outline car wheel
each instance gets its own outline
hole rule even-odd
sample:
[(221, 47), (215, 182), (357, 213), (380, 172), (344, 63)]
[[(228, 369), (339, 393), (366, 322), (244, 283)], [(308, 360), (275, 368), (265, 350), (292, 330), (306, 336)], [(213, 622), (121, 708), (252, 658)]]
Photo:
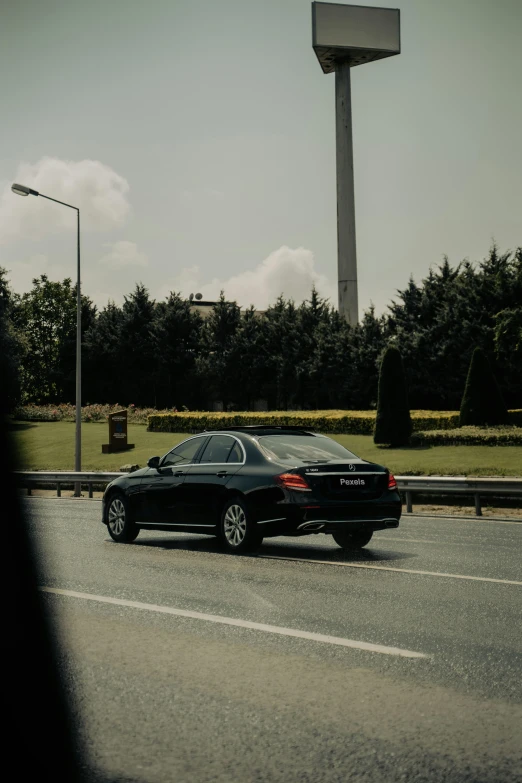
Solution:
[(370, 541), (373, 535), (373, 531), (359, 531), (349, 532), (344, 530), (340, 530), (332, 534), (335, 541), (340, 547), (347, 549), (358, 549), (367, 545)]
[(114, 494), (110, 497), (107, 512), (107, 526), (109, 534), (114, 541), (121, 543), (129, 543), (135, 540), (139, 534), (140, 530), (130, 518), (127, 500), (123, 494)]
[(240, 498), (234, 498), (227, 502), (222, 512), (219, 529), (219, 537), (223, 545), (228, 552), (241, 553), (254, 551), (258, 549), (262, 542), (262, 537), (245, 504)]

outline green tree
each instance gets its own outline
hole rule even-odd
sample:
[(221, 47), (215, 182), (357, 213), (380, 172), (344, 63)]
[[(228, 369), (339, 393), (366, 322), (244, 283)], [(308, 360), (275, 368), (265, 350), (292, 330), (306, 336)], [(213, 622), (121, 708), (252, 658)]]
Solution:
[(13, 294), (7, 278), (8, 271), (0, 266), (0, 382), (3, 387), (2, 398), (10, 411), (21, 401), (21, 376), (20, 367), (24, 352), (24, 340), (17, 330), (13, 322), (13, 314), (16, 304), (16, 300)]
[(199, 314), (191, 311), (189, 302), (181, 297), (179, 293), (171, 292), (167, 300), (157, 305), (150, 329), (152, 340), (157, 392), (157, 402), (160, 407), (179, 407), (183, 405), (192, 408), (198, 404), (200, 396), (197, 387), (195, 376), (195, 362), (199, 347), (202, 324)]
[(324, 398), (324, 383), (320, 357), (319, 341), (329, 333), (331, 326), (331, 310), (327, 301), (319, 296), (317, 290), (313, 286), (309, 299), (304, 301), (297, 309), (294, 327), (297, 333), (295, 373), (296, 379), (296, 401), (301, 408), (319, 408), (320, 400)]
[[(14, 317), (16, 327), (23, 332), (27, 349), (22, 368), (22, 377), (24, 398), (31, 402), (46, 403), (72, 402), (75, 398), (76, 330), (76, 288), (68, 277), (62, 282), (51, 282), (45, 274), (33, 280), (33, 289), (19, 298)], [(82, 339), (94, 320), (96, 309), (88, 297), (82, 296)]]
[(460, 425), (490, 426), (508, 423), (508, 416), (505, 404), (499, 387), (492, 370), (490, 363), (481, 348), (477, 347), (474, 351), (469, 368), (465, 389), (460, 410)]
[[(156, 305), (143, 285), (139, 283), (121, 308), (111, 303), (98, 315), (86, 296), (82, 301), (82, 328), (86, 335), (83, 366), (84, 399), (150, 405), (200, 407), (216, 399), (249, 408), (257, 397), (267, 398), (270, 408), (368, 408), (376, 405), (380, 362), (387, 344), (398, 344), (407, 370), (409, 401), (416, 408), (458, 409), (474, 345), (481, 347), (487, 356), (495, 356), (495, 376), (509, 407), (522, 407), (521, 315), (522, 287), (522, 247), (502, 253), (494, 244), (485, 259), (477, 264), (466, 260), (454, 267), (447, 258), (418, 283), (412, 277), (381, 316), (370, 306), (357, 326), (351, 327), (313, 289), (308, 300), (298, 306), (281, 296), (262, 316), (251, 308), (243, 316), (236, 302), (226, 302), (223, 293), (206, 322), (196, 321), (187, 302), (174, 292), (167, 300)], [(1, 349), (4, 363), (8, 357), (21, 357), (21, 376), (24, 399), (42, 402), (72, 401), (75, 396), (75, 359), (76, 313), (75, 289), (70, 280), (55, 284), (44, 276), (34, 281), (32, 290), (20, 297), (8, 290), (5, 273), (0, 276), (0, 299), (5, 300)]]
[[(494, 244), (487, 257), (478, 265), (465, 261), (453, 268), (447, 258), (417, 286), (411, 278), (407, 289), (398, 292), (398, 300), (390, 304), (386, 327), (387, 339), (395, 338), (400, 344), (402, 355), (408, 367), (410, 400), (414, 407), (456, 409), (460, 403), (459, 389), (463, 388), (473, 348), (477, 344), (489, 355), (493, 354), (495, 343), (496, 316), (500, 311), (519, 307), (522, 300), (522, 248), (518, 248), (514, 254), (508, 251), (502, 254)], [(522, 384), (522, 365), (513, 354), (504, 352), (498, 358), (497, 368), (500, 385), (511, 404), (518, 404)]]
[(264, 386), (266, 375), (266, 370), (269, 359), (267, 352), (266, 331), (266, 320), (263, 314), (257, 314), (253, 306), (243, 313), (238, 327), (231, 340), (228, 358), (235, 384), (234, 401), (237, 407), (246, 410), (251, 410), (256, 400), (264, 397)]
[(262, 396), (268, 399), (270, 408), (281, 409), (285, 410), (297, 404), (298, 386), (297, 369), (301, 353), (301, 334), (296, 326), (297, 318), (297, 309), (293, 301), (287, 301), (281, 295), (274, 304), (265, 311), (264, 352), (266, 359), (263, 373), (264, 379)]
[(367, 409), (375, 406), (377, 399), (380, 360), (386, 343), (387, 320), (385, 316), (377, 316), (373, 305), (364, 313), (361, 322), (350, 331), (350, 346), (351, 360), (346, 372), (345, 389), (345, 397), (349, 407), (356, 409)]
[(390, 346), (384, 354), (381, 365), (378, 388), (378, 402), (374, 438), (375, 444), (387, 444), (393, 447), (402, 446), (408, 443), (412, 430), (405, 374), (401, 354), (396, 347)]
[(110, 300), (106, 307), (99, 312), (95, 320), (86, 334), (85, 342), (83, 382), (85, 401), (103, 403), (114, 403), (124, 398), (121, 371), (121, 362), (120, 351), (123, 316), (122, 309)]
[(219, 298), (208, 317), (204, 321), (201, 332), (201, 350), (197, 360), (197, 372), (204, 389), (207, 403), (218, 400), (222, 400), (225, 406), (238, 403), (237, 365), (232, 352), (233, 343), (241, 324), (241, 314), (240, 309), (236, 302), (226, 301), (223, 290)]
[(495, 315), (495, 352), (498, 359), (504, 360), (512, 358), (522, 363), (522, 306), (518, 307), (506, 308)]
[(352, 329), (345, 319), (335, 309), (330, 308), (326, 317), (317, 325), (312, 336), (313, 343), (310, 349), (309, 370), (310, 375), (308, 404), (317, 409), (340, 408), (348, 407), (352, 401), (354, 376), (353, 370), (354, 364), (354, 353), (352, 341)]
[(113, 371), (120, 375), (121, 383), (121, 392), (120, 399), (125, 405), (132, 404), (139, 406), (156, 406), (157, 402), (154, 345), (152, 334), (152, 326), (155, 313), (155, 301), (151, 299), (147, 288), (141, 283), (137, 283), (132, 293), (124, 298), (119, 336), (120, 338), (119, 359)]

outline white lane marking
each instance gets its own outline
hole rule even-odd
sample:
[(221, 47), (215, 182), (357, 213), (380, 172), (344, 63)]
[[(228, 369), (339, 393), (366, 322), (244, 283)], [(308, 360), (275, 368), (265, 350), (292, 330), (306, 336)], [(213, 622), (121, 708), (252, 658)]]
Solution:
[(410, 658), (426, 658), (430, 657), (424, 653), (348, 639), (260, 623), (191, 611), (165, 606), (126, 600), (73, 591), (47, 587), (39, 587), (43, 592), (88, 600), (96, 602), (139, 609), (215, 623), (256, 630), (279, 635), (298, 638), (367, 651)]
[(321, 564), (353, 568), (357, 568), (388, 571), (412, 574), (468, 580), (489, 582), (522, 586), (522, 582), (518, 581), (455, 574), (440, 572), (433, 572), (421, 570), (416, 570), (382, 566), (369, 565), (361, 563), (348, 563), (336, 561), (327, 561), (314, 559), (296, 558), (274, 555), (266, 555), (260, 554), (258, 558), (316, 564)]
[(433, 540), (397, 537), (390, 537), (386, 536), (386, 538), (381, 538), (375, 542), (380, 545), (391, 541), (398, 543), (404, 542), (413, 543), (432, 544), (444, 546), (469, 546), (471, 542), (474, 545), (481, 545), (482, 542), (476, 540), (470, 541), (469, 539), (461, 541), (438, 540), (440, 541)]
[[(384, 539), (379, 539), (378, 543), (380, 544), (387, 543), (391, 541), (400, 543), (402, 542), (413, 543), (434, 544), (446, 546), (448, 545), (448, 541), (437, 541), (431, 540), (410, 538), (394, 537), (388, 537), (388, 536)], [(451, 542), (451, 546), (458, 545), (468, 545), (468, 542)]]

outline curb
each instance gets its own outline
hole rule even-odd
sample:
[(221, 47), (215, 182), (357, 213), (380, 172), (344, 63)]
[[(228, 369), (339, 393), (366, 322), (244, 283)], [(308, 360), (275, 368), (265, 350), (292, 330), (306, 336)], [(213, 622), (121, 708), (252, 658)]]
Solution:
[(415, 512), (410, 513), (404, 512), (401, 517), (401, 520), (414, 517), (423, 518), (449, 519), (469, 521), (487, 521), (510, 522), (522, 524), (522, 517), (510, 517), (488, 516), (483, 516), (471, 515), (467, 516), (461, 515), (454, 515), (432, 514), (424, 512), (415, 513)]

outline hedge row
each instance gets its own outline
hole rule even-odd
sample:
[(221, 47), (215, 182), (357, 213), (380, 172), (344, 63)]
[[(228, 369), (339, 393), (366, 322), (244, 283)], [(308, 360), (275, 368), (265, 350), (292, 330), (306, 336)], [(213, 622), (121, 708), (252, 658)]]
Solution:
[(482, 427), (472, 426), (468, 426), (450, 430), (437, 430), (416, 432), (412, 435), (410, 443), (416, 446), (425, 445), (429, 446), (442, 445), (474, 445), (497, 446), (522, 446), (522, 427), (510, 426)]
[[(253, 424), (284, 424), (303, 427), (330, 434), (356, 434), (373, 435), (376, 411), (345, 411), (337, 410), (315, 411), (299, 411), (251, 412), (231, 413), (158, 411), (151, 409), (128, 406), (128, 423), (140, 424), (148, 423), (148, 430), (160, 432), (193, 432), (205, 429)], [(448, 411), (420, 411), (411, 411), (414, 434), (435, 431), (441, 437), (440, 431), (456, 431), (459, 426), (459, 413)], [(61, 404), (57, 406), (38, 406), (34, 405), (20, 406), (12, 417), (17, 420), (34, 421), (75, 421), (75, 406), (68, 404)], [(123, 407), (117, 405), (87, 405), (82, 408), (82, 422), (106, 421), (109, 414)], [(511, 426), (522, 427), (522, 409), (509, 411)], [(467, 427), (465, 432), (476, 431), (478, 440), (473, 442), (484, 442), (484, 429)], [(451, 443), (447, 438), (436, 442)], [(505, 435), (498, 442), (507, 443)]]
[[(148, 416), (148, 430), (155, 432), (191, 432), (228, 427), (252, 425), (285, 425), (298, 426), (329, 434), (350, 434), (373, 435), (376, 411), (276, 411), (274, 412), (192, 412), (153, 414)], [(411, 411), (411, 415), (414, 432), (453, 430), (459, 427), (459, 413), (452, 411)], [(522, 410), (510, 412), (510, 421), (514, 424), (522, 425)]]
[[(65, 421), (75, 421), (76, 415), (75, 405), (68, 403), (63, 403), (56, 405), (40, 405), (30, 404), (17, 407), (12, 414), (13, 419), (19, 421), (40, 421), (44, 422)], [(116, 404), (88, 404), (81, 407), (82, 422), (106, 422), (109, 415), (123, 409), (127, 410), (129, 423), (142, 424), (147, 424), (149, 415), (158, 413), (157, 409), (151, 408), (138, 408), (132, 404), (128, 406), (124, 406)], [(163, 413), (171, 413), (173, 410), (164, 410)]]

